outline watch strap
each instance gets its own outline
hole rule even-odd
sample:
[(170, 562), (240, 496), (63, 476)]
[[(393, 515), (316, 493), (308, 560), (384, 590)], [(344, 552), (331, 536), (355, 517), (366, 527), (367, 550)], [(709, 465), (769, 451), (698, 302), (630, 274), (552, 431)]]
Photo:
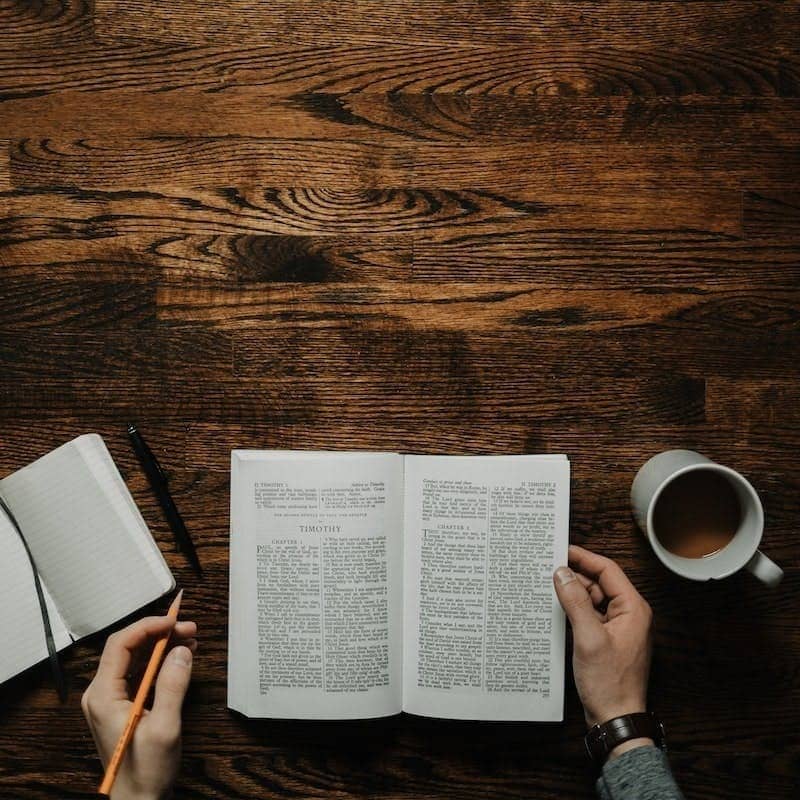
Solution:
[(597, 765), (602, 765), (611, 751), (616, 747), (624, 742), (639, 738), (651, 738), (660, 749), (666, 750), (664, 727), (660, 720), (651, 712), (640, 712), (632, 714), (623, 715), (594, 726), (585, 735), (584, 740), (588, 755)]

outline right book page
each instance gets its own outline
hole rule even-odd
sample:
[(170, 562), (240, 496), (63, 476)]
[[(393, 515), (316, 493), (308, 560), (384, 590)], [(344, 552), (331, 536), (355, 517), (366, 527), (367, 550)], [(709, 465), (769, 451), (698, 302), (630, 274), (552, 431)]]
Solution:
[(567, 563), (570, 464), (564, 455), (552, 456), (405, 456), (403, 710), (413, 714), (458, 719), (534, 721), (563, 720), (565, 637), (565, 619), (554, 592), (552, 574), (555, 567)]

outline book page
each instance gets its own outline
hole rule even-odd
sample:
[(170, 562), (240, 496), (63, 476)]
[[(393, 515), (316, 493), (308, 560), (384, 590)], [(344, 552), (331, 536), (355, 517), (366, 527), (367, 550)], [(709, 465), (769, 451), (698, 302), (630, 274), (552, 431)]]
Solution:
[(229, 660), (228, 705), (249, 716), (304, 719), (349, 719), (399, 714), (401, 703), (402, 537), (402, 457), (394, 454), (340, 453), (313, 453), (241, 450), (232, 452)]
[[(30, 562), (18, 533), (0, 508), (0, 589), (2, 600), (0, 612), (0, 683), (48, 657), (43, 621)], [(69, 645), (71, 640), (66, 627), (43, 583), (43, 588), (56, 647), (60, 650)]]
[(404, 710), (416, 714), (460, 719), (561, 721), (563, 717), (565, 621), (552, 584), (553, 567), (566, 562), (568, 541), (569, 464), (565, 457), (443, 457), (407, 456), (405, 461), (404, 600)]
[(0, 491), (9, 503), (29, 544), (43, 579), (70, 633), (79, 638), (101, 629), (161, 596), (175, 584), (171, 574), (136, 507), (101, 437), (87, 434), (69, 442), (0, 481)]

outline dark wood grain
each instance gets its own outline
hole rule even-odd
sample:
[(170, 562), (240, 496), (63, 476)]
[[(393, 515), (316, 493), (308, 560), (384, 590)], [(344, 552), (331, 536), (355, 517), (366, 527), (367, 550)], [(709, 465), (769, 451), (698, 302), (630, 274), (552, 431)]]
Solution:
[(26, 2), (18, 0), (4, 0), (0, 5), (0, 23), (3, 29), (2, 49), (19, 52), (24, 49), (38, 45), (51, 45), (55, 41), (61, 41), (65, 43), (87, 42), (91, 39), (93, 31), (92, 0), (38, 0), (34, 2)]
[(399, 147), (375, 145), (361, 142), (317, 140), (307, 141), (242, 138), (188, 139), (163, 138), (146, 140), (98, 141), (19, 140), (10, 151), (13, 184), (22, 187), (47, 185), (47, 179), (55, 170), (67, 185), (97, 188), (113, 185), (118, 188), (206, 185), (213, 173), (234, 185), (244, 182), (280, 187), (336, 187), (340, 189), (372, 187), (387, 179), (400, 185), (410, 183), (412, 176), (412, 158)]
[(10, 160), (10, 142), (0, 139), (0, 191), (10, 189), (11, 187)]
[[(579, 192), (527, 186), (501, 193), (490, 189), (366, 188), (270, 188), (246, 185), (211, 189), (157, 188), (117, 191), (91, 190), (72, 186), (17, 189), (0, 195), (13, 215), (3, 221), (1, 246), (6, 246), (9, 262), (36, 263), (35, 256), (55, 232), (76, 255), (108, 252), (123, 262), (165, 263), (177, 268), (176, 256), (191, 263), (202, 259), (188, 257), (192, 249), (225, 248), (225, 236), (274, 234), (290, 236), (357, 234), (370, 236), (381, 249), (389, 237), (410, 236), (421, 246), (432, 240), (447, 242), (468, 252), (482, 248), (482, 258), (519, 255), (521, 248), (569, 248), (579, 252), (588, 235), (606, 235), (616, 254), (624, 252), (626, 236), (632, 236), (631, 249), (653, 248), (666, 257), (693, 247), (731, 249), (766, 246), (776, 258), (785, 240), (754, 241), (731, 235), (741, 233), (741, 194), (730, 188), (704, 187), (676, 190), (666, 197), (661, 189), (608, 189), (598, 201), (585, 183)], [(508, 235), (536, 232), (537, 238)], [(180, 255), (181, 239), (187, 243)]]
[(3, 278), (0, 296), (0, 315), (5, 329), (38, 328), (48, 324), (85, 330), (105, 326), (137, 328), (154, 324), (156, 319), (155, 296), (156, 287), (152, 284), (131, 284), (121, 283), (87, 284), (77, 281), (66, 281), (44, 284), (40, 281)]
[[(197, 124), (200, 134), (187, 141), (186, 126), (176, 125), (168, 136), (152, 136), (150, 127), (145, 139), (136, 141), (142, 152), (130, 152), (130, 141), (116, 132), (103, 143), (93, 139), (16, 139), (11, 148), (15, 185), (27, 190), (68, 189), (84, 179), (87, 187), (112, 202), (116, 196), (109, 181), (120, 180), (120, 189), (147, 186), (147, 182), (172, 186), (228, 187), (228, 182), (242, 189), (286, 188), (290, 177), (297, 189), (337, 189), (326, 181), (335, 175), (346, 180), (341, 189), (384, 188), (375, 185), (376, 169), (381, 164), (399, 185), (423, 188), (490, 190), (500, 194), (509, 192), (589, 192), (598, 186), (616, 193), (645, 190), (686, 193), (715, 188), (740, 189), (743, 183), (791, 189), (799, 158), (797, 146), (765, 140), (751, 146), (709, 142), (701, 147), (681, 147), (671, 143), (640, 144), (614, 141), (607, 145), (597, 143), (551, 142), (534, 146), (517, 140), (468, 143), (413, 141), (404, 136), (382, 144), (387, 129), (380, 126), (373, 134), (379, 145), (354, 143), (345, 139), (286, 141), (287, 125), (274, 130), (279, 139), (261, 140), (249, 134), (267, 131), (252, 123), (252, 111), (236, 138), (220, 141), (215, 122)], [(296, 156), (306, 148), (309, 169), (303, 173)], [(114, 121), (102, 116), (99, 136), (109, 135), (101, 129)], [(170, 128), (169, 120), (156, 114), (162, 127)], [(50, 183), (41, 182), (51, 168)], [(51, 182), (64, 169), (60, 183)], [(236, 146), (241, 146), (242, 157), (236, 158)], [(338, 129), (337, 135), (346, 137), (348, 132)], [(157, 159), (169, 160), (170, 169)], [(36, 124), (38, 111), (30, 119)], [(124, 108), (126, 98), (118, 98)]]
[[(582, 753), (582, 714), (569, 669), (563, 725), (469, 724), (401, 716), (383, 721), (312, 723), (244, 720), (226, 709), (229, 468), (231, 447), (354, 449), (473, 454), (566, 452), (572, 463), (571, 538), (617, 559), (654, 607), (657, 629), (650, 702), (668, 724), (671, 762), (688, 798), (786, 800), (800, 793), (800, 553), (796, 541), (800, 512), (800, 3), (749, 0), (429, 2), (298, 2), (199, 4), (185, 0), (0, 0), (0, 477), (87, 430), (103, 434), (175, 577), (187, 590), (184, 608), (200, 625), (201, 647), (188, 700), (179, 798), (584, 798), (593, 797), (592, 776)], [(628, 492), (635, 471), (651, 454), (673, 447), (690, 447), (744, 472), (763, 497), (767, 521), (762, 548), (787, 570), (783, 585), (770, 594), (743, 573), (710, 586), (685, 583), (662, 568), (630, 520)], [(64, 657), (71, 683), (70, 702), (60, 707), (42, 666), (0, 686), (0, 799), (61, 800), (93, 792), (100, 770), (77, 700), (96, 668), (107, 630), (74, 646)], [(166, 472), (207, 571), (199, 583), (180, 554), (123, 433), (130, 418), (140, 421)]]
[(498, 137), (523, 139), (527, 141), (616, 141), (645, 144), (680, 141), (685, 143), (738, 145), (768, 141), (788, 145), (797, 144), (799, 139), (800, 107), (795, 99), (773, 98), (688, 96), (684, 97), (588, 97), (568, 98), (544, 96), (518, 97), (490, 95), (469, 98), (469, 123), (475, 134), (491, 139)]
[(68, 90), (91, 91), (131, 88), (163, 91), (190, 88), (219, 92), (238, 86), (257, 86), (265, 93), (281, 96), (315, 93), (343, 94), (364, 93), (416, 96), (425, 94), (561, 96), (713, 97), (797, 97), (798, 53), (790, 48), (777, 53), (773, 42), (736, 51), (704, 44), (695, 48), (674, 46), (650, 47), (589, 45), (578, 49), (571, 43), (540, 42), (533, 45), (508, 44), (499, 49), (482, 43), (472, 45), (417, 43), (299, 45), (277, 42), (254, 45), (249, 38), (232, 50), (223, 43), (190, 44), (139, 40), (126, 43), (114, 37), (102, 42), (43, 41), (20, 52), (4, 47), (6, 39), (0, 40), (0, 76), (6, 97), (22, 97)]
[[(342, 140), (317, 145), (325, 151), (337, 146), (352, 154), (357, 139), (366, 153), (380, 152), (380, 144), (412, 145), (416, 142), (473, 143), (468, 152), (475, 152), (478, 141), (501, 150), (506, 142), (617, 143), (654, 146), (674, 144), (677, 138), (718, 151), (722, 145), (788, 148), (799, 144), (800, 100), (794, 97), (654, 96), (469, 95), (439, 91), (424, 94), (303, 92), (285, 97), (259, 85), (223, 89), (186, 87), (147, 92), (134, 89), (36, 91), (3, 99), (7, 115), (0, 123), (0, 137), (19, 139), (47, 138), (40, 148), (53, 138), (54, 155), (65, 149), (90, 158), (103, 155), (104, 145), (92, 139), (138, 137), (230, 136)], [(271, 146), (284, 148), (289, 166), (297, 159), (298, 141), (275, 141)], [(57, 141), (64, 136), (84, 137), (72, 146)], [(146, 150), (131, 156), (148, 159)], [(22, 144), (35, 152), (37, 145)], [(167, 147), (154, 142), (151, 148)]]
[(745, 193), (743, 200), (743, 223), (745, 232), (751, 237), (763, 237), (796, 239), (800, 230), (800, 192), (789, 190), (784, 191), (768, 190), (760, 192), (752, 189)]
[(615, 0), (603, 4), (548, 0), (533, 3), (515, 0), (492, 6), (473, 0), (456, 4), (441, 0), (433, 0), (422, 5), (410, 0), (400, 0), (386, 5), (379, 16), (368, 0), (357, 0), (343, 8), (331, 0), (318, 3), (318, 15), (336, 21), (336, 26), (321, 26), (301, 0), (284, 0), (272, 9), (247, 0), (234, 0), (224, 9), (218, 8), (200, 16), (191, 0), (178, 0), (168, 8), (116, 0), (96, 0), (96, 29), (101, 39), (113, 39), (119, 36), (186, 41), (220, 40), (237, 43), (244, 37), (265, 41), (284, 41), (314, 43), (347, 42), (400, 42), (493, 44), (554, 42), (573, 46), (645, 43), (650, 46), (681, 41), (687, 46), (725, 43), (736, 49), (742, 37), (751, 42), (771, 41), (783, 27), (797, 25), (790, 6), (768, 2), (667, 2), (657, 3)]

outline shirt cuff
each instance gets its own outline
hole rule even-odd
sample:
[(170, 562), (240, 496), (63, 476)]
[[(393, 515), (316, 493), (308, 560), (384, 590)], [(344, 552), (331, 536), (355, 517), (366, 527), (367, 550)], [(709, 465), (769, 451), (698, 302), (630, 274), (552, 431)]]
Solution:
[(644, 745), (627, 751), (617, 758), (606, 762), (597, 781), (596, 788), (601, 800), (683, 800), (683, 796), (673, 778), (666, 755), (662, 750), (652, 745)]

